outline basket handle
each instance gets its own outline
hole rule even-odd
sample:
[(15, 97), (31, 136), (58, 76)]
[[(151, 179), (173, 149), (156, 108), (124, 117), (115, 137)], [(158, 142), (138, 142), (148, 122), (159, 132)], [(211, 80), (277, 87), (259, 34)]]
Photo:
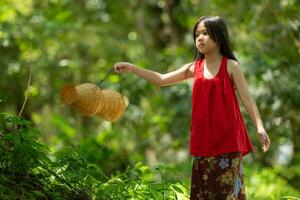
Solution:
[[(101, 85), (108, 77), (114, 70), (114, 68), (113, 68), (109, 69), (109, 70), (104, 77), (99, 83), (98, 85), (100, 88)], [(121, 95), (123, 96), (123, 88), (121, 83), (122, 77), (120, 73), (119, 74), (119, 86)]]

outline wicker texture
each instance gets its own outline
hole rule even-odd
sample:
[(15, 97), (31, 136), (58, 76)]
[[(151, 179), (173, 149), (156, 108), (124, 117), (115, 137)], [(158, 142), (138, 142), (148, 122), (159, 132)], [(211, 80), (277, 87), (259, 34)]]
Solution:
[(119, 93), (115, 91), (109, 90), (102, 90), (94, 84), (85, 83), (77, 86), (67, 85), (63, 87), (60, 93), (60, 98), (64, 105), (71, 105), (72, 107), (83, 115), (88, 116), (96, 115), (96, 116), (109, 121), (113, 122), (119, 119), (123, 114), (125, 110), (126, 106), (125, 100), (123, 96)]

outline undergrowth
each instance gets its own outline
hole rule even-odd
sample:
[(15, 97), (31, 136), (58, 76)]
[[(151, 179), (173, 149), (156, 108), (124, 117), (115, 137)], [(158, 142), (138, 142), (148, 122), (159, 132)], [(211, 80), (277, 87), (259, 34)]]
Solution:
[[(49, 150), (49, 146), (41, 141), (41, 132), (33, 127), (32, 123), (21, 118), (0, 113), (0, 200), (20, 199), (63, 200), (67, 199), (76, 200), (89, 200), (93, 199), (106, 200), (148, 200), (152, 199), (159, 200), (188, 199), (189, 188), (186, 187), (187, 183), (183, 184), (181, 179), (178, 178), (180, 168), (167, 167), (163, 165), (159, 165), (156, 169), (151, 169), (140, 162), (119, 172), (108, 173), (108, 176), (106, 170), (101, 168), (107, 165), (97, 162), (93, 163), (93, 159), (89, 158), (86, 152), (79, 148), (67, 146), (54, 153)], [(287, 169), (276, 170), (271, 168), (265, 169), (258, 166), (245, 167), (247, 196), (251, 199), (260, 200), (275, 199), (297, 200), (298, 192), (298, 188), (289, 185), (290, 180), (294, 180), (286, 175), (282, 178), (281, 173), (286, 174)], [(293, 170), (294, 174), (299, 171), (298, 168)], [(287, 187), (280, 187), (285, 184)]]
[(188, 198), (187, 194), (188, 189), (178, 181), (173, 179), (170, 175), (177, 173), (172, 169), (160, 166), (155, 170), (151, 170), (146, 166), (139, 163), (132, 167), (128, 167), (126, 171), (109, 177), (104, 174), (99, 166), (87, 161), (83, 154), (70, 147), (66, 147), (56, 153), (51, 153), (48, 146), (40, 140), (41, 132), (33, 127), (32, 123), (21, 118), (4, 114), (0, 114), (4, 125), (0, 130), (0, 193), (1, 199), (7, 200), (14, 199), (69, 199), (76, 200), (82, 199), (86, 200), (93, 199), (144, 199), (184, 199)]

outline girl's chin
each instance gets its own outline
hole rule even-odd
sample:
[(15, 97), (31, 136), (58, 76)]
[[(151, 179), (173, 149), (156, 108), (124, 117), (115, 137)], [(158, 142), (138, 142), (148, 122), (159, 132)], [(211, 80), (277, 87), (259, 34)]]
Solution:
[(205, 52), (202, 48), (200, 49), (199, 47), (198, 51), (202, 54), (206, 53)]

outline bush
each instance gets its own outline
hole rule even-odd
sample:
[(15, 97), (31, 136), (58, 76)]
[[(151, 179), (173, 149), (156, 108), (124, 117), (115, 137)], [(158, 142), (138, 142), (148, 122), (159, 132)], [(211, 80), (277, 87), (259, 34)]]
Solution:
[(80, 151), (70, 147), (66, 147), (56, 153), (51, 154), (47, 145), (40, 140), (41, 133), (36, 129), (32, 127), (32, 123), (21, 118), (2, 114), (1, 116), (4, 120), (6, 125), (6, 129), (1, 130), (0, 147), (0, 151), (1, 155), (0, 160), (0, 193), (1, 199), (104, 199), (176, 199), (180, 196), (188, 198), (186, 194), (187, 188), (182, 185), (179, 181), (171, 178), (175, 171), (169, 168), (160, 165), (156, 170), (152, 170), (140, 163), (131, 168), (129, 167), (123, 172), (110, 177), (105, 176), (100, 168), (96, 165), (87, 161), (87, 160)]

